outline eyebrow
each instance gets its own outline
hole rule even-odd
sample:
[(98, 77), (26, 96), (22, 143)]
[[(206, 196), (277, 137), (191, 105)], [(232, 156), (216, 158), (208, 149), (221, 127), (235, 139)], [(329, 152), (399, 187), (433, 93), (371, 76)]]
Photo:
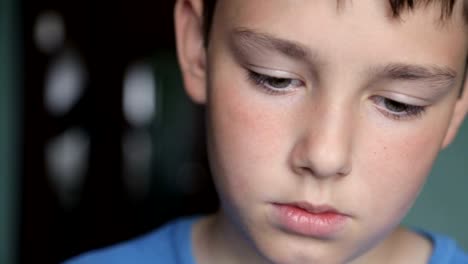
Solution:
[[(293, 59), (307, 62), (312, 65), (317, 65), (319, 60), (318, 52), (314, 51), (303, 44), (294, 41), (282, 39), (266, 33), (257, 32), (251, 29), (245, 28), (238, 28), (232, 31), (231, 43), (235, 45), (234, 51), (245, 57), (249, 56), (249, 50), (253, 49), (261, 52), (265, 49), (276, 51)], [(393, 63), (372, 68), (371, 67), (370, 74), (377, 77), (377, 80), (387, 79), (388, 80), (414, 82), (420, 82), (434, 89), (440, 89), (445, 90), (451, 88), (455, 84), (457, 75), (455, 70), (445, 66), (431, 65), (419, 65), (400, 63)]]
[(447, 89), (455, 85), (457, 75), (455, 70), (448, 67), (433, 65), (417, 65), (398, 63), (394, 63), (372, 69), (373, 74), (381, 79), (386, 79), (398, 81), (407, 81), (422, 82), (433, 88)]
[(232, 38), (232, 43), (238, 44), (235, 47), (242, 50), (240, 51), (244, 53), (246, 49), (251, 49), (251, 48), (259, 50), (266, 49), (277, 51), (285, 55), (294, 59), (305, 60), (310, 60), (315, 56), (312, 56), (311, 51), (305, 46), (299, 43), (293, 41), (281, 39), (265, 33), (260, 33), (249, 29), (243, 28), (238, 28), (233, 31)]

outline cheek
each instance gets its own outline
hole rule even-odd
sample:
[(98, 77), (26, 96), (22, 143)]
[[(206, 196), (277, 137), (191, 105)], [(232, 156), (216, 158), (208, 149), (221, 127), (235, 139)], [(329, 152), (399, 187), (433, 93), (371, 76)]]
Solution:
[(226, 194), (232, 197), (239, 197), (245, 200), (245, 197), (251, 197), (261, 193), (262, 189), (268, 189), (266, 185), (272, 181), (271, 174), (267, 171), (281, 161), (278, 156), (281, 148), (280, 144), (286, 136), (284, 129), (283, 119), (262, 101), (257, 98), (264, 95), (257, 92), (252, 92), (253, 88), (248, 88), (245, 83), (231, 85), (221, 80), (226, 80), (221, 75), (218, 81), (213, 81), (208, 108), (209, 143), (210, 160), (217, 185), (221, 189), (220, 194)]
[[(369, 213), (373, 215), (380, 215), (385, 218), (399, 221), (406, 213), (412, 205), (425, 181), (425, 180), (440, 149), (440, 143), (445, 132), (441, 129), (427, 129), (428, 127), (420, 126), (417, 128), (413, 127), (409, 129), (400, 130), (396, 129), (391, 133), (386, 133), (382, 134), (382, 131), (374, 131), (374, 135), (383, 135), (372, 142), (364, 145), (368, 148), (364, 152), (371, 153), (366, 163), (365, 172), (361, 175), (366, 175), (361, 182), (369, 190), (367, 193), (369, 201), (373, 201), (373, 205), (369, 207), (370, 209)], [(380, 197), (380, 199), (375, 199), (375, 197)]]

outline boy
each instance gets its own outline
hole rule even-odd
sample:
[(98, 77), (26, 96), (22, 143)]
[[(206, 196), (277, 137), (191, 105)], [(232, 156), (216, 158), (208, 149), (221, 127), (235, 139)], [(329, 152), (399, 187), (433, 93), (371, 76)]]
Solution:
[(69, 263), (416, 263), (468, 263), (468, 257), (448, 238), (426, 232), (405, 229), (397, 226), (416, 198), (439, 151), (452, 142), (468, 108), (468, 89), (465, 83), (468, 40), (467, 1), (429, 0), (422, 1), (384, 0), (337, 1), (323, 0), (178, 0), (175, 9), (175, 18), (178, 54), (187, 93), (195, 102), (206, 105), (207, 112), (208, 150), (211, 168), (222, 206), (216, 215), (177, 220), (154, 232), (136, 240), (83, 256)]

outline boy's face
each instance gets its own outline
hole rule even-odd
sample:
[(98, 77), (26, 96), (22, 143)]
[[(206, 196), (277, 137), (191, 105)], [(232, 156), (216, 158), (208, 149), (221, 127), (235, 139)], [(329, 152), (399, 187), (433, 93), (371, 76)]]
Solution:
[[(401, 20), (391, 18), (387, 1), (341, 1), (339, 8), (336, 1), (220, 0), (216, 11), (206, 61), (202, 50), (190, 46), (200, 46), (197, 30), (185, 31), (188, 48), (178, 47), (181, 61), (188, 92), (196, 101), (206, 103), (208, 123), (208, 147), (212, 170), (222, 203), (222, 211), (239, 233), (252, 242), (261, 255), (277, 263), (334, 263), (347, 261), (365, 252), (387, 236), (398, 224), (417, 196), (439, 151), (450, 142), (466, 111), (467, 96), (458, 99), (464, 73), (467, 44), (466, 33), (461, 13), (461, 1), (456, 4), (453, 17), (444, 24), (439, 21), (440, 7), (436, 4), (418, 8), (412, 13), (403, 13)], [(206, 66), (206, 76), (196, 70)]]

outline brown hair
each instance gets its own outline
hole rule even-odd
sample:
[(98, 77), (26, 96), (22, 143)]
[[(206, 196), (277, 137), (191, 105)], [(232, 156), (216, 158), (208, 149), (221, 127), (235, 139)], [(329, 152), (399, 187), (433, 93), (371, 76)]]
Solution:
[[(391, 8), (392, 13), (395, 18), (399, 17), (401, 12), (405, 10), (411, 10), (415, 9), (419, 5), (427, 5), (432, 4), (436, 2), (440, 3), (441, 9), (441, 20), (444, 20), (452, 15), (455, 4), (457, 0), (388, 0)], [(203, 20), (204, 27), (205, 39), (207, 40), (210, 33), (214, 10), (217, 0), (204, 0), (204, 22)], [(464, 16), (466, 21), (468, 22), (468, 0), (463, 0)], [(339, 2), (343, 0), (337, 0)]]

